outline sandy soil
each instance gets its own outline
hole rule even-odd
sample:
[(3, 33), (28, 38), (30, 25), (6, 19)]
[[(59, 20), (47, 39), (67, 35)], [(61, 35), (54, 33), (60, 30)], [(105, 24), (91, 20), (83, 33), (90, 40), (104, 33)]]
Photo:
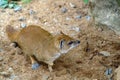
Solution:
[[(90, 19), (89, 20), (88, 9), (88, 5), (86, 5), (80, 0), (34, 0), (29, 4), (25, 5), (21, 5), (23, 6), (21, 11), (15, 12), (11, 9), (0, 9), (0, 80), (109, 80), (109, 78), (112, 78), (112, 80), (116, 80), (116, 78), (114, 72), (116, 68), (120, 65), (120, 40), (119, 36), (114, 33), (114, 32), (103, 25), (98, 25), (100, 26), (94, 24), (94, 20), (90, 17)], [(80, 46), (79, 46), (75, 49), (71, 51), (67, 54), (60, 57), (59, 59), (55, 61), (55, 65), (53, 67), (53, 72), (49, 72), (46, 64), (41, 63), (41, 67), (40, 68), (36, 70), (32, 70), (30, 60), (26, 58), (23, 54), (19, 54), (18, 52), (15, 52), (15, 48), (11, 47), (8, 39), (5, 32), (5, 29), (7, 25), (11, 25), (16, 28), (20, 30), (22, 24), (30, 25), (31, 24), (39, 25), (40, 26), (51, 33), (53, 35), (62, 31), (66, 34), (70, 36), (80, 40), (81, 42)], [(113, 70), (111, 74), (107, 75), (105, 73), (107, 68), (112, 68), (112, 71)], [(19, 19), (23, 19), (22, 21)]]

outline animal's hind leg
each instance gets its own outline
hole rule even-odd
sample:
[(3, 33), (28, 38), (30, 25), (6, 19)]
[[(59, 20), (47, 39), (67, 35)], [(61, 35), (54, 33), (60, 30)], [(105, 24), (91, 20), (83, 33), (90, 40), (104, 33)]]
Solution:
[(35, 59), (33, 56), (30, 56), (31, 61), (32, 65), (32, 69), (34, 70), (38, 68), (40, 65)]

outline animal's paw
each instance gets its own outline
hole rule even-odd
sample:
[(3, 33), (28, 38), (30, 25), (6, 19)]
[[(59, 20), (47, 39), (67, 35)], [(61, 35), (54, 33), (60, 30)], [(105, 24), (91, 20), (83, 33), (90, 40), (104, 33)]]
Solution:
[(35, 70), (38, 68), (39, 68), (40, 64), (36, 63), (32, 64), (32, 69)]

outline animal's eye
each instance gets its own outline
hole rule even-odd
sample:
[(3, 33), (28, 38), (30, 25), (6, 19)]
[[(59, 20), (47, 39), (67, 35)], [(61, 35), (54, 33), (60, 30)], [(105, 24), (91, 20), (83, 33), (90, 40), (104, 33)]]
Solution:
[(70, 45), (74, 43), (75, 42), (71, 41), (67, 44)]
[(61, 50), (64, 44), (65, 40), (64, 39), (60, 41), (60, 48)]

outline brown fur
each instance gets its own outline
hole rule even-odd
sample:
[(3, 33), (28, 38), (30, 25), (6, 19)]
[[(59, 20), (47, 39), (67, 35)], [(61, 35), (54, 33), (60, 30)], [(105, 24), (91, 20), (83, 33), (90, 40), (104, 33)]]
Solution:
[[(69, 41), (73, 41), (74, 39), (62, 33), (58, 35), (54, 36), (52, 35), (47, 31), (38, 26), (34, 25), (31, 25), (18, 31), (9, 26), (6, 28), (6, 32), (7, 34), (9, 39), (13, 42), (17, 42), (20, 47), (23, 51), (23, 53), (27, 55), (32, 56), (34, 55), (38, 61), (42, 61), (52, 66), (53, 65), (53, 61), (57, 58), (54, 57), (59, 53), (60, 53), (60, 41), (64, 39), (65, 40), (69, 42)], [(63, 47), (65, 47), (65, 49), (69, 48), (70, 47), (66, 44), (64, 45), (67, 45)]]

